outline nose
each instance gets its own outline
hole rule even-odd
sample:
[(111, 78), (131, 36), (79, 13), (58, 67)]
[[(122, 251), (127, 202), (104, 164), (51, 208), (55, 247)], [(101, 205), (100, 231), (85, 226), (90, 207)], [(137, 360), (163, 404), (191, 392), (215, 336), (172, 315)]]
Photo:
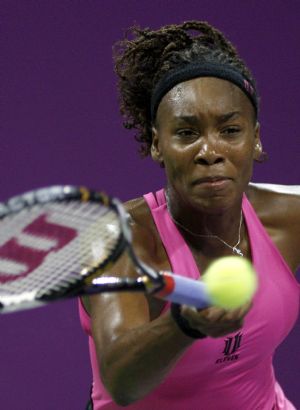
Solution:
[(222, 154), (220, 153), (218, 149), (218, 145), (216, 141), (212, 141), (208, 139), (204, 140), (206, 141), (201, 141), (200, 146), (195, 156), (195, 163), (208, 166), (224, 162), (224, 158)]

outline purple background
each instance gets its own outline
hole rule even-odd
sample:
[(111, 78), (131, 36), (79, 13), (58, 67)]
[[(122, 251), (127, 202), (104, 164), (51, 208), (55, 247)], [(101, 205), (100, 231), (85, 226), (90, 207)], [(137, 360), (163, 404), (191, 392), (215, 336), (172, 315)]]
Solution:
[[(136, 22), (143, 26), (157, 27), (190, 19), (206, 20), (223, 30), (240, 51), (256, 76), (262, 100), (261, 117), (264, 147), (270, 157), (267, 164), (256, 166), (254, 181), (288, 184), (299, 184), (299, 124), (300, 2), (294, 1), (210, 1), (114, 0), (82, 1), (2, 0), (0, 5), (4, 59), (1, 85), (4, 96), (1, 112), (1, 172), (0, 201), (29, 189), (52, 184), (73, 183), (106, 190), (110, 194), (125, 200), (160, 187), (164, 181), (162, 170), (150, 161), (139, 159), (132, 135), (123, 129), (119, 113), (112, 59), (112, 44), (121, 38), (125, 29)], [(83, 409), (88, 396), (91, 377), (86, 338), (80, 328), (75, 301), (66, 301), (36, 310), (1, 316), (0, 373), (0, 408), (40, 410), (57, 409)], [(287, 394), (300, 409), (300, 351), (299, 343), (300, 329), (299, 324), (276, 354), (276, 372)]]

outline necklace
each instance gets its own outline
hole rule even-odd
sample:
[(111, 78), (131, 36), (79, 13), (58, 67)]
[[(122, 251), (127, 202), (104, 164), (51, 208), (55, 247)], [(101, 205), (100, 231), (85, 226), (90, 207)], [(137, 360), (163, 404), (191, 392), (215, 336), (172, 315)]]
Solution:
[(173, 222), (178, 226), (193, 236), (197, 237), (208, 238), (213, 238), (218, 240), (224, 244), (226, 246), (232, 250), (233, 254), (243, 257), (244, 255), (240, 248), (239, 247), (241, 240), (241, 230), (243, 219), (242, 209), (241, 212), (239, 225), (238, 236), (238, 240), (237, 242), (233, 247), (224, 240), (218, 236), (214, 234), (211, 233), (207, 234), (199, 234), (192, 231), (187, 228), (174, 218), (171, 212), (169, 205), (169, 199), (167, 193), (166, 194), (166, 203), (168, 211)]

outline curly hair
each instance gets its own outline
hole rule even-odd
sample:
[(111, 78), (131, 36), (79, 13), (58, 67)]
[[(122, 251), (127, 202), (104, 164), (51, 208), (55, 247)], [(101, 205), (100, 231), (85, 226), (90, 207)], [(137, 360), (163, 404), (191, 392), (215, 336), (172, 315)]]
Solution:
[(143, 157), (149, 155), (152, 141), (151, 98), (153, 90), (159, 79), (167, 72), (175, 67), (197, 61), (211, 62), (229, 65), (236, 69), (243, 75), (250, 80), (255, 88), (255, 80), (244, 62), (239, 56), (234, 46), (225, 37), (221, 32), (206, 22), (198, 21), (189, 21), (182, 24), (167, 25), (153, 32), (148, 28), (142, 29), (136, 26), (130, 28), (126, 33), (126, 37), (115, 45), (114, 50), (115, 70), (118, 77), (118, 88), (120, 95), (120, 110), (124, 120), (123, 124), (126, 129), (136, 129), (135, 139), (141, 144), (140, 152)]

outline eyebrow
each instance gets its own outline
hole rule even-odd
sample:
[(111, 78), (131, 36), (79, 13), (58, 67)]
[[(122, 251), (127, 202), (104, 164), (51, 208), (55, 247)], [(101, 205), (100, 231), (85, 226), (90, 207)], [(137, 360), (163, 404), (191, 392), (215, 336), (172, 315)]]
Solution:
[(234, 111), (227, 113), (218, 117), (219, 122), (221, 123), (226, 122), (234, 117), (240, 116), (242, 114), (238, 111)]
[[(198, 124), (200, 120), (197, 116), (193, 115), (177, 115), (179, 116), (175, 116), (175, 120), (179, 121), (183, 121), (189, 123), (193, 125)], [(217, 121), (221, 123), (227, 122), (229, 120), (233, 118), (241, 115), (242, 114), (238, 111), (231, 111), (233, 112), (228, 112), (228, 113), (217, 116)]]
[(176, 121), (183, 121), (192, 125), (198, 124), (199, 122), (199, 118), (197, 116), (193, 115), (177, 115), (174, 117)]

